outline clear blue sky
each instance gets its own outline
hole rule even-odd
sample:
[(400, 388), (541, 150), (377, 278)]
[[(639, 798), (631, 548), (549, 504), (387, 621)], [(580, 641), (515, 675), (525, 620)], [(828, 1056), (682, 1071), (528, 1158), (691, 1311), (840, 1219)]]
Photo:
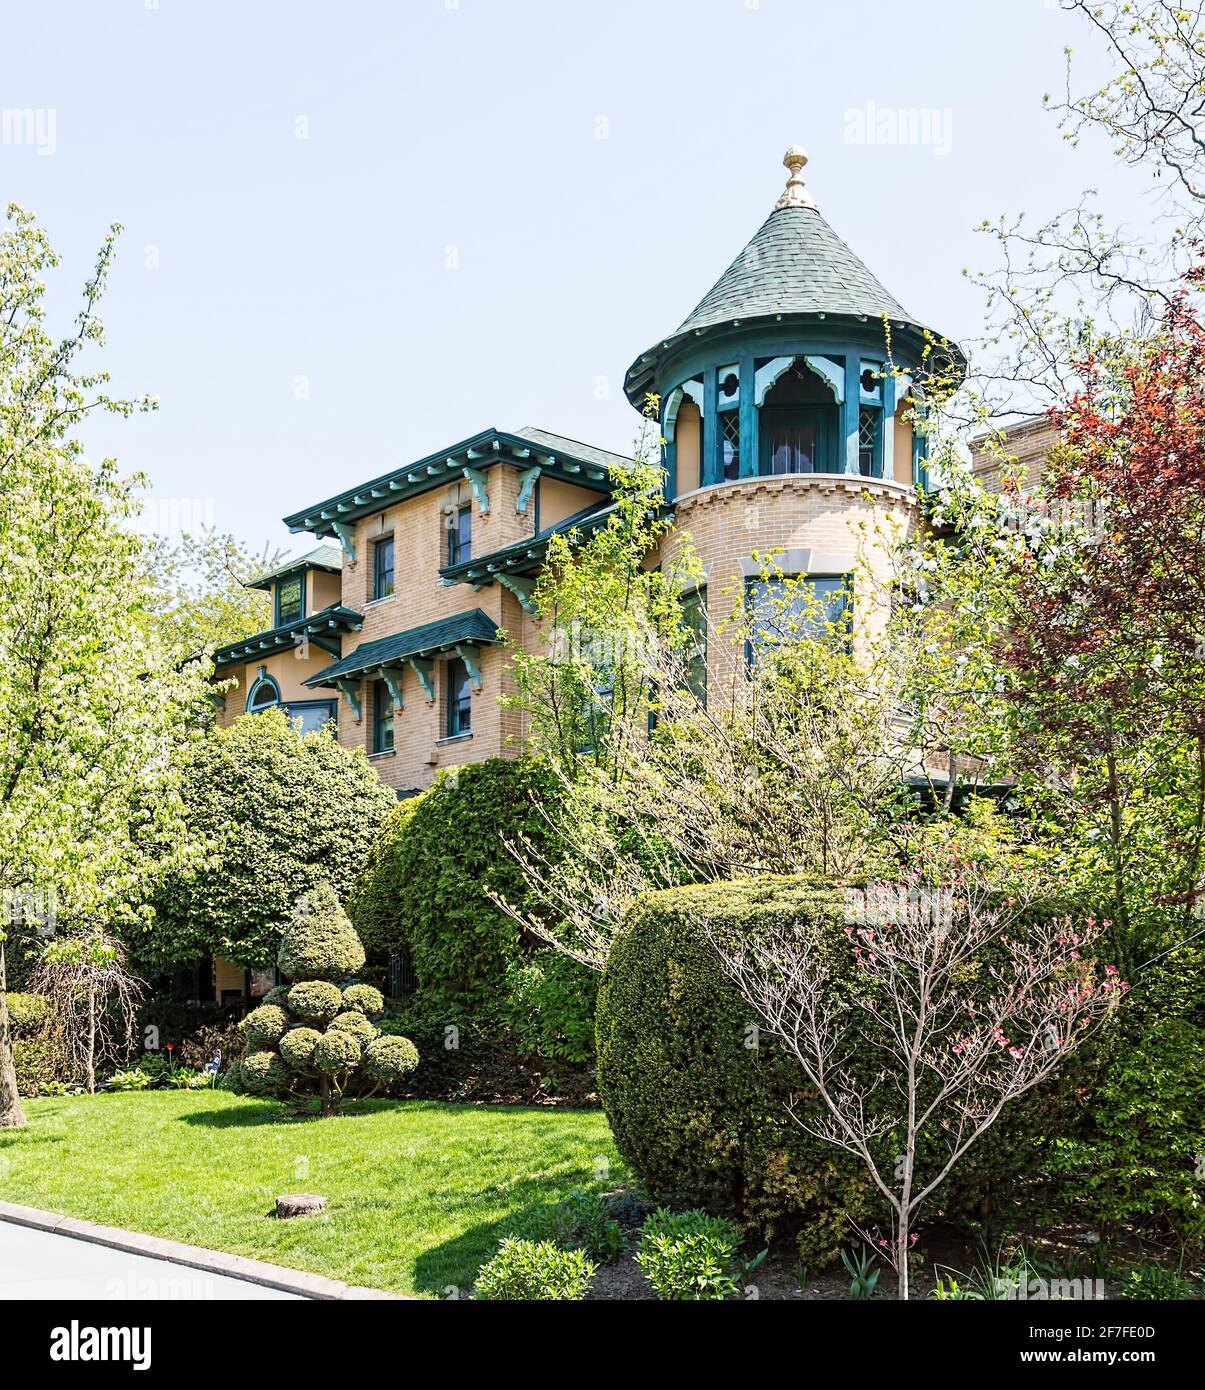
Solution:
[[(960, 271), (989, 261), (992, 247), (970, 227), (1001, 210), (1053, 213), (1085, 186), (1120, 187), (1108, 148), (1070, 149), (1041, 107), (1042, 91), (1062, 89), (1063, 46), (1087, 37), (1048, 0), (815, 3), (811, 0), (326, 0), (45, 0), (5, 7), (2, 106), (53, 113), (53, 142), (0, 144), (0, 193), (33, 209), (64, 256), (60, 287), (75, 293), (110, 220), (126, 226), (104, 314), (115, 388), (159, 395), (156, 416), (94, 428), (88, 448), (149, 474), (159, 499), (197, 499), (214, 522), (256, 544), (303, 546), (280, 526), (280, 516), (486, 427), (535, 425), (623, 450), (637, 423), (622, 394), (623, 371), (639, 351), (677, 326), (768, 214), (785, 178), (781, 154), (796, 141), (812, 156), (805, 175), (823, 213), (913, 314), (960, 340), (979, 332), (982, 302)], [(850, 111), (937, 110), (937, 143), (897, 146), (851, 142)]]

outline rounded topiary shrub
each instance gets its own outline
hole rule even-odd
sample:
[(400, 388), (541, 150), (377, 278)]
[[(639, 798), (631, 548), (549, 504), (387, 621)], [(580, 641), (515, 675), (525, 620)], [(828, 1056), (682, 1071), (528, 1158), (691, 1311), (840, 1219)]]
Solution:
[(708, 933), (730, 940), (768, 923), (799, 924), (842, 943), (842, 898), (833, 890), (800, 879), (767, 878), (715, 885), (682, 887), (648, 895), (634, 906), (616, 938), (599, 991), (597, 1014), (597, 1072), (599, 1092), (618, 1147), (655, 1200), (703, 1207), (767, 1229), (806, 1228), (807, 1242), (800, 1248), (811, 1264), (830, 1260), (848, 1232), (847, 1216), (865, 1217), (869, 1184), (854, 1161), (800, 1129), (787, 1112), (786, 1101), (800, 1090), (801, 1072), (774, 1040), (757, 1032), (756, 1019), (725, 972)]
[(380, 1014), (384, 1008), (384, 998), (380, 991), (373, 986), (361, 982), (345, 988), (342, 993), (342, 1004), (344, 1008), (356, 1009), (367, 1015)]
[[(249, 1014), (242, 1024), (248, 1052), (231, 1070), (229, 1086), (255, 1095), (303, 1098), (317, 1095), (322, 1114), (333, 1114), (343, 1099), (367, 1097), (413, 1070), (419, 1057), (411, 1042), (401, 1037), (384, 1038), (363, 1010), (383, 1002), (374, 987), (352, 984), (344, 991), (335, 982), (364, 960), (361, 944), (335, 895), (326, 892), (301, 899), (283, 936), (278, 965), (294, 982), (284, 993), (282, 1003), (264, 1004)], [(376, 1048), (371, 1064), (365, 1063), (366, 1050)], [(328, 1023), (325, 1032), (311, 1025)]]
[(324, 980), (333, 981), (352, 974), (364, 964), (365, 956), (363, 947), (333, 888), (327, 883), (315, 888), (301, 900), (282, 936), (277, 960), (280, 970), (292, 981)]
[(321, 1032), (309, 1027), (296, 1027), (287, 1032), (280, 1041), (279, 1050), (282, 1057), (289, 1066), (299, 1070), (304, 1069), (311, 1065), (315, 1046), (322, 1036)]
[(273, 1004), (264, 1004), (248, 1013), (241, 1026), (250, 1049), (269, 1049), (275, 1046), (284, 1035), (290, 1024), (289, 1016), (283, 1008)]
[(402, 1036), (382, 1036), (369, 1043), (365, 1050), (363, 1062), (365, 1072), (375, 1080), (383, 1084), (393, 1084), (403, 1079), (417, 1068), (419, 1061), (419, 1052), (410, 1040)]
[(345, 1031), (331, 1029), (321, 1036), (315, 1045), (313, 1051), (313, 1064), (323, 1072), (338, 1073), (354, 1067), (360, 1060), (363, 1046), (359, 1039)]
[(286, 991), (286, 1004), (290, 1012), (309, 1023), (325, 1024), (335, 1017), (342, 1007), (343, 995), (338, 986), (327, 980), (304, 980)]
[(378, 1036), (378, 1031), (365, 1015), (356, 1010), (351, 1010), (337, 1016), (330, 1024), (327, 1031), (344, 1031), (355, 1038), (363, 1045)]
[(276, 1052), (260, 1050), (249, 1052), (242, 1058), (239, 1067), (239, 1078), (243, 1087), (252, 1095), (270, 1095), (278, 1093), (287, 1083), (288, 1069), (281, 1056)]

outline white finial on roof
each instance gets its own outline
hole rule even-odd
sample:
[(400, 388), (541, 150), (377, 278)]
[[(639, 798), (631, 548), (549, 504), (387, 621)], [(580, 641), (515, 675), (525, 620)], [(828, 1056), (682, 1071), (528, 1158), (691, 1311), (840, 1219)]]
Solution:
[(808, 163), (808, 156), (800, 146), (792, 146), (785, 154), (783, 164), (791, 171), (784, 191), (775, 205), (776, 209), (799, 207), (809, 207), (814, 208), (816, 204), (808, 191), (800, 171)]

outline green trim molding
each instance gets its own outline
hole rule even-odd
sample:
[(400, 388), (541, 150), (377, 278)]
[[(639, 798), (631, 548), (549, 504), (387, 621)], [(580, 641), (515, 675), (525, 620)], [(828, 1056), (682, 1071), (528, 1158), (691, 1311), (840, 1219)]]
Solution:
[(471, 482), (480, 510), (488, 510), (485, 470), (502, 463), (520, 470), (525, 477), (537, 465), (543, 475), (609, 494), (613, 491), (612, 469), (631, 462), (625, 456), (529, 427), (511, 434), (491, 428), (369, 482), (283, 518), (292, 532), (310, 532), (319, 537), (338, 537), (350, 561), (354, 562), (354, 523), (410, 497), (465, 477)]

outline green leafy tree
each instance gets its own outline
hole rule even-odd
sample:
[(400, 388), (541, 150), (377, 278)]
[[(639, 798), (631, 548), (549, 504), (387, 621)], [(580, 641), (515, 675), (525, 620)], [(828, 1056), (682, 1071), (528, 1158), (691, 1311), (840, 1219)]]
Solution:
[(277, 964), (292, 986), (278, 988), (242, 1022), (247, 1051), (231, 1070), (227, 1083), (237, 1090), (280, 1098), (317, 1097), (321, 1115), (333, 1115), (345, 1100), (365, 1098), (403, 1079), (417, 1068), (419, 1054), (410, 1039), (397, 1035), (382, 1035), (368, 1017), (383, 1010), (383, 998), (375, 988), (361, 983), (341, 983), (364, 964), (364, 949), (332, 886), (321, 883), (298, 900), (280, 941)]
[(254, 551), (232, 535), (210, 529), (174, 537), (157, 536), (152, 544), (152, 561), (156, 578), (155, 613), (160, 619), (165, 640), (184, 658), (213, 652), (217, 648), (273, 626), (271, 594), (246, 586), (251, 579), (273, 567), (281, 558), (280, 552)]
[(0, 1095), (0, 1126), (24, 1123), (16, 1090), (5, 998), (4, 935), (18, 924), (49, 934), (56, 922), (99, 920), (127, 931), (150, 922), (149, 893), (161, 875), (186, 861), (177, 761), (206, 707), (204, 672), (196, 663), (179, 670), (169, 658), (152, 613), (154, 597), (144, 542), (132, 528), (138, 499), (111, 459), (95, 465), (84, 456), (79, 429), (97, 411), (127, 415), (154, 405), (110, 396), (104, 372), (80, 370), (79, 361), (104, 343), (97, 307), (105, 286), (119, 228), (111, 229), (84, 290), (82, 307), (68, 335), (56, 341), (45, 328), (45, 278), (59, 259), (30, 214), (11, 205), (0, 241), (0, 648)]
[(196, 742), (182, 770), (182, 789), (190, 835), (204, 855), (203, 863), (171, 878), (156, 897), (159, 927), (147, 946), (161, 962), (176, 962), (214, 953), (246, 967), (263, 967), (273, 959), (296, 898), (327, 881), (345, 899), (363, 867), (384, 817), (395, 804), (394, 794), (380, 782), (361, 749), (345, 749), (325, 729), (301, 734), (280, 710), (242, 717)]

